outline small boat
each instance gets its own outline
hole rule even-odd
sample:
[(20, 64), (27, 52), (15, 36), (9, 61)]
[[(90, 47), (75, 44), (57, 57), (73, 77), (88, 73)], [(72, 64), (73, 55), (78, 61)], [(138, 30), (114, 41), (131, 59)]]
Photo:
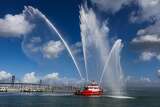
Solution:
[(101, 87), (94, 81), (92, 81), (92, 83), (85, 86), (84, 89), (80, 90), (77, 90), (75, 93), (75, 95), (86, 96), (101, 96), (103, 93), (103, 91)]

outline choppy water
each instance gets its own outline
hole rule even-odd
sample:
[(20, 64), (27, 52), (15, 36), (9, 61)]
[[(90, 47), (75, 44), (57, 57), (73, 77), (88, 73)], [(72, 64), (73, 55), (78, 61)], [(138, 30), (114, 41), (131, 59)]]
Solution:
[(49, 96), (47, 95), (49, 94), (1, 94), (0, 99), (0, 107), (160, 107), (160, 90), (153, 90), (148, 89), (144, 90), (133, 90), (129, 92), (130, 96), (134, 97), (134, 99), (120, 98), (116, 98), (108, 97), (108, 95), (100, 97), (90, 97), (74, 96), (67, 94), (53, 94)]

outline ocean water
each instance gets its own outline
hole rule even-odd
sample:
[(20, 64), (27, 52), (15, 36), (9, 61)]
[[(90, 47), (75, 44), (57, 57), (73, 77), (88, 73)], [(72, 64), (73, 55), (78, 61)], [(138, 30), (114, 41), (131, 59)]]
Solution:
[(144, 90), (130, 90), (127, 95), (133, 98), (121, 98), (111, 97), (107, 95), (105, 95), (101, 97), (89, 97), (75, 96), (68, 94), (51, 94), (53, 95), (47, 94), (5, 94), (0, 94), (0, 107), (160, 107), (160, 91), (159, 89), (155, 90), (151, 89), (152, 90), (148, 89)]

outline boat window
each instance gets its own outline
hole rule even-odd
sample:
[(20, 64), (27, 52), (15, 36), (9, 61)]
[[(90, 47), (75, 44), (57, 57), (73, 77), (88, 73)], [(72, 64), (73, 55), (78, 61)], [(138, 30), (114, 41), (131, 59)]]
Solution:
[(86, 90), (89, 88), (87, 87), (83, 88)]

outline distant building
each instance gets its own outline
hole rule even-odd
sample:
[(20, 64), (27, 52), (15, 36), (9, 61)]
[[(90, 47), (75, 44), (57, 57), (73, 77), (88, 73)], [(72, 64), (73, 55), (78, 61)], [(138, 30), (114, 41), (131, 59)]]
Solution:
[(11, 83), (13, 87), (14, 86), (15, 80), (15, 75), (12, 75), (11, 79)]

